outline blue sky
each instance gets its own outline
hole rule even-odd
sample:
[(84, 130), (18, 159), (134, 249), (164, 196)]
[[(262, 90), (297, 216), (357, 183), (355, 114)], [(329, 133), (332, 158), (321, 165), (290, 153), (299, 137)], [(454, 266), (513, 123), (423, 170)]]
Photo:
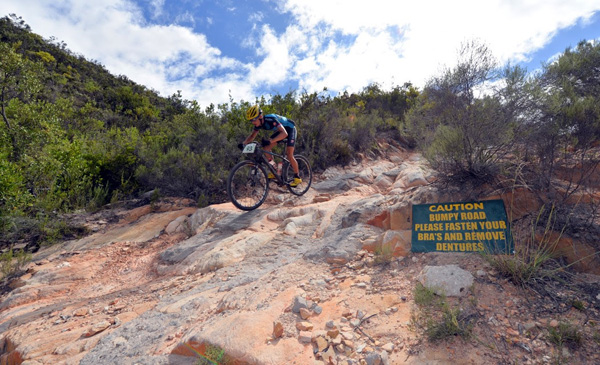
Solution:
[(0, 16), (15, 14), (23, 18), (33, 31), (46, 39), (53, 37), (75, 53), (99, 62), (115, 75), (123, 75), (166, 96), (181, 91), (184, 98), (198, 101), (201, 106), (239, 100), (252, 101), (262, 95), (283, 94), (291, 90), (319, 92), (326, 88), (331, 92), (357, 92), (372, 83), (379, 83), (385, 90), (409, 81), (420, 88), (430, 78), (455, 62), (460, 44), (475, 38), (488, 45), (499, 62), (523, 65), (533, 71), (582, 39), (600, 41), (600, 0), (420, 0), (236, 0), (1, 0)]

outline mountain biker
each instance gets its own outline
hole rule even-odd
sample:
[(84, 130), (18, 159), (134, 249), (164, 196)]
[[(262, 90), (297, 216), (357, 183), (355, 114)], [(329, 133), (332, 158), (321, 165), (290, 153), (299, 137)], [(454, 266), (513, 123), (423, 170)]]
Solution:
[[(246, 113), (246, 119), (252, 122), (254, 128), (251, 134), (243, 141), (244, 146), (254, 140), (260, 130), (263, 129), (274, 132), (269, 139), (263, 139), (262, 144), (263, 149), (270, 152), (275, 145), (280, 141), (286, 140), (287, 145), (286, 150), (287, 157), (295, 174), (294, 179), (289, 185), (295, 187), (303, 182), (299, 175), (299, 169), (298, 164), (294, 156), (295, 143), (297, 135), (297, 130), (293, 121), (285, 117), (275, 114), (271, 114), (263, 115), (262, 109), (257, 104), (249, 108)], [(271, 179), (276, 178), (270, 171), (267, 178)], [(267, 159), (272, 162), (272, 156), (267, 154)]]

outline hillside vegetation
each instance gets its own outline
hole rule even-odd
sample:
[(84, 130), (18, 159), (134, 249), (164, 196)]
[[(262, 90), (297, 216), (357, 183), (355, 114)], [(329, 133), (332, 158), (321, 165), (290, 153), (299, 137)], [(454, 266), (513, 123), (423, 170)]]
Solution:
[(569, 223), (586, 227), (590, 241), (598, 237), (597, 181), (593, 181), (599, 160), (597, 145), (600, 135), (600, 45), (583, 41), (534, 75), (517, 66), (499, 65), (484, 44), (468, 42), (459, 50), (459, 64), (432, 77), (421, 91), (408, 82), (385, 91), (375, 83), (358, 93), (341, 94), (297, 92), (206, 106), (182, 98), (180, 93), (165, 97), (122, 76), (111, 75), (101, 64), (70, 52), (64, 43), (35, 35), (20, 17), (10, 16), (0, 20), (0, 248), (27, 241), (29, 249), (60, 239), (86, 233), (59, 217), (65, 213), (81, 210), (91, 211), (153, 190), (155, 196), (179, 196), (193, 199), (200, 206), (225, 201), (225, 182), (229, 170), (239, 159), (238, 143), (249, 133), (251, 127), (244, 119), (245, 109), (258, 102), (266, 113), (284, 114), (296, 121), (299, 131), (296, 151), (308, 157), (316, 172), (333, 165), (345, 165), (360, 154), (377, 153), (377, 140), (386, 139), (420, 149), (433, 168), (450, 184), (490, 184), (499, 188), (523, 187), (543, 192), (564, 223), (573, 208), (573, 197), (589, 196), (584, 219)]

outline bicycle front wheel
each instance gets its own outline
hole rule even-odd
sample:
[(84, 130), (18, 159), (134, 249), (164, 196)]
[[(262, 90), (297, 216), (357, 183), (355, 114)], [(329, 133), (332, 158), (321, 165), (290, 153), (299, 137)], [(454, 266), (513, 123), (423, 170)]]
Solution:
[(284, 180), (287, 184), (289, 190), (292, 194), (300, 196), (306, 193), (310, 187), (312, 182), (312, 171), (310, 165), (308, 161), (305, 157), (298, 155), (294, 155), (295, 158), (298, 164), (299, 170), (299, 175), (302, 180), (300, 184), (294, 187), (289, 184), (294, 181), (294, 172), (291, 164), (287, 164), (286, 168), (284, 172)]
[(268, 193), (269, 186), (266, 172), (263, 167), (251, 161), (242, 161), (233, 167), (227, 180), (227, 192), (232, 203), (239, 209), (247, 211), (253, 210), (262, 205), (266, 198)]

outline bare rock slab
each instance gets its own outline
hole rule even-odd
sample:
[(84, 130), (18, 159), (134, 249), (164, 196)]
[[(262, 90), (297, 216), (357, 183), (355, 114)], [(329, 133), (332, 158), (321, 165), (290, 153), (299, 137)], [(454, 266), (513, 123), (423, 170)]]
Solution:
[(466, 295), (473, 284), (474, 279), (471, 273), (462, 269), (456, 265), (447, 265), (443, 266), (425, 266), (419, 276), (418, 280), (427, 288), (439, 295), (454, 296), (462, 296)]

